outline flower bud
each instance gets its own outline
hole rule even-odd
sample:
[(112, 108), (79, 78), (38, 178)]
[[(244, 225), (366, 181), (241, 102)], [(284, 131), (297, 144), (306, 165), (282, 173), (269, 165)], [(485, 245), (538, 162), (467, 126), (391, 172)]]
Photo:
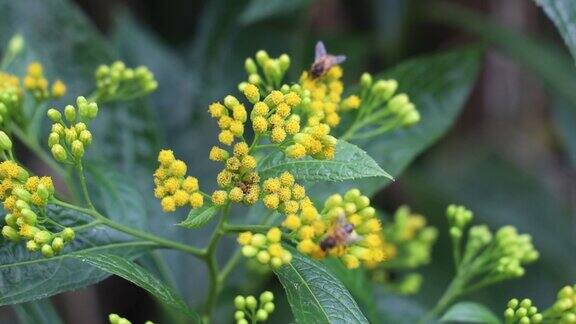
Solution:
[(243, 246), (241, 251), (244, 256), (248, 258), (254, 257), (258, 252), (258, 251), (255, 247), (248, 245), (244, 246)]
[(22, 50), (24, 47), (25, 43), (24, 39), (21, 34), (15, 34), (10, 40), (8, 44), (7, 51), (7, 55), (9, 52), (9, 55), (14, 56), (18, 55)]
[(48, 137), (48, 146), (51, 148), (60, 141), (60, 136), (56, 133), (55, 132), (51, 132)]
[(250, 74), (248, 78), (248, 82), (251, 84), (258, 85), (262, 82), (260, 75), (253, 73), (255, 74)]
[(240, 320), (244, 319), (245, 315), (245, 313), (243, 311), (239, 310), (235, 312), (234, 315), (235, 320), (239, 321)]
[(28, 240), (26, 244), (26, 247), (28, 251), (33, 252), (37, 251), (39, 249), (39, 245), (34, 241), (32, 240)]
[(76, 119), (76, 109), (71, 105), (67, 105), (64, 110), (64, 115), (67, 121), (71, 123), (75, 121)]
[(11, 241), (18, 241), (20, 238), (20, 236), (17, 230), (12, 227), (8, 226), (3, 226), (2, 231), (2, 235), (7, 239)]
[(57, 161), (61, 162), (65, 162), (67, 159), (67, 154), (63, 146), (59, 144), (56, 144), (51, 147), (51, 152), (53, 156)]
[(268, 314), (265, 310), (261, 309), (260, 309), (256, 312), (256, 316), (257, 320), (262, 321), (264, 321), (268, 319)]
[(73, 229), (71, 228), (66, 228), (61, 232), (61, 236), (66, 243), (71, 241), (74, 239), (75, 235), (75, 233)]
[(50, 120), (55, 123), (58, 123), (62, 121), (62, 116), (60, 112), (57, 109), (51, 108), (47, 111), (47, 115)]
[(72, 151), (72, 155), (77, 159), (81, 159), (84, 154), (84, 146), (82, 142), (78, 140), (74, 140), (72, 143), (71, 147)]
[(269, 291), (264, 291), (260, 296), (260, 302), (266, 304), (264, 303), (272, 302), (274, 299), (274, 297), (273, 293)]
[(47, 244), (44, 244), (41, 249), (41, 252), (43, 256), (49, 258), (53, 256), (54, 254), (54, 252), (51, 246)]
[(255, 56), (257, 61), (259, 65), (263, 67), (268, 60), (269, 60), (269, 56), (267, 52), (263, 50), (259, 50), (256, 54)]
[(88, 145), (91, 144), (92, 140), (92, 135), (90, 131), (86, 130), (83, 130), (80, 132), (79, 139), (84, 145)]
[(286, 54), (281, 54), (278, 60), (280, 69), (283, 74), (289, 68), (290, 64), (290, 57)]
[(254, 74), (257, 73), (257, 67), (253, 59), (251, 58), (247, 58), (245, 61), (245, 69), (248, 75)]
[(64, 246), (64, 242), (62, 238), (61, 237), (58, 237), (54, 238), (51, 245), (53, 250), (57, 253), (61, 251)]
[(250, 295), (245, 298), (246, 306), (248, 309), (253, 310), (255, 309), (257, 305), (257, 301), (255, 297)]
[(266, 302), (262, 308), (268, 312), (268, 313), (272, 313), (275, 309), (275, 307), (274, 303), (270, 302)]
[(11, 150), (12, 148), (12, 142), (9, 137), (4, 131), (0, 131), (0, 149), (3, 150)]
[(243, 310), (244, 309), (246, 305), (246, 301), (244, 297), (239, 295), (235, 297), (234, 302), (235, 308), (239, 310)]
[(15, 226), (16, 225), (17, 217), (16, 217), (12, 214), (8, 213), (5, 217), (5, 221), (7, 225), (11, 226)]
[(39, 231), (34, 235), (34, 241), (39, 244), (43, 244), (47, 243), (52, 239), (52, 235), (50, 232), (43, 230)]
[(371, 74), (367, 73), (363, 73), (360, 80), (361, 87), (366, 88), (370, 87), (372, 84), (373, 80)]
[(30, 209), (23, 209), (21, 212), (24, 220), (27, 224), (31, 224), (32, 225), (36, 223), (37, 219), (37, 215)]

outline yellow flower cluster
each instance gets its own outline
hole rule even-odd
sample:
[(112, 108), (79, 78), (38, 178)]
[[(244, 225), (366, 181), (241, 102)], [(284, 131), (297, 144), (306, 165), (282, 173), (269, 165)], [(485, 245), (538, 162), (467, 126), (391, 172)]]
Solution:
[(323, 122), (327, 124), (331, 127), (336, 127), (340, 122), (339, 107), (343, 90), (343, 84), (341, 80), (343, 73), (341, 66), (333, 66), (322, 76), (318, 78), (311, 77), (308, 72), (304, 72), (300, 79), (300, 83), (304, 89), (310, 92), (311, 101), (308, 107), (309, 113), (309, 124), (315, 124)]
[(48, 80), (44, 77), (44, 73), (42, 65), (38, 62), (33, 62), (28, 66), (26, 75), (23, 82), (26, 89), (38, 100), (45, 100), (51, 96), (54, 98), (59, 98), (63, 96), (66, 92), (66, 87), (64, 83), (60, 80), (56, 80), (52, 85), (52, 92), (49, 91), (49, 84)]
[(29, 176), (23, 168), (13, 161), (9, 160), (0, 163), (0, 198), (7, 213), (5, 218), (6, 225), (2, 228), (2, 235), (7, 239), (16, 242), (23, 238), (28, 240), (26, 246), (30, 252), (40, 250), (45, 257), (50, 257), (62, 250), (65, 244), (74, 238), (74, 230), (67, 228), (56, 234), (51, 232), (42, 226), (46, 206), (54, 193), (54, 186), (50, 177)]
[[(325, 230), (319, 233), (311, 228), (309, 237), (302, 237), (302, 229), (298, 229), (298, 250), (303, 253), (318, 258), (323, 258), (329, 256), (341, 258), (346, 267), (351, 269), (359, 267), (361, 263), (368, 267), (373, 267), (386, 259), (383, 236), (380, 222), (375, 216), (375, 210), (370, 205), (369, 199), (361, 194), (359, 190), (353, 188), (343, 196), (336, 194), (326, 199), (324, 212), (321, 217)], [(283, 225), (290, 228), (295, 220), (291, 221), (287, 218)]]
[(299, 133), (294, 136), (294, 144), (288, 146), (285, 151), (287, 156), (296, 159), (301, 158), (307, 155), (311, 156), (316, 159), (333, 159), (335, 155), (335, 147), (337, 143), (337, 139), (329, 134), (330, 132), (330, 128), (327, 124), (320, 123), (316, 124), (310, 124)]
[(232, 156), (225, 150), (218, 147), (213, 147), (209, 156), (210, 160), (224, 162), (225, 168), (217, 175), (217, 182), (221, 190), (216, 190), (212, 196), (212, 202), (216, 205), (223, 205), (229, 200), (237, 203), (242, 202), (249, 205), (256, 203), (260, 195), (260, 189), (259, 185), (260, 179), (259, 175), (254, 171), (257, 163), (255, 157), (249, 154), (249, 148), (246, 142), (238, 142), (234, 147)]
[(269, 229), (266, 235), (259, 233), (254, 234), (250, 232), (244, 232), (239, 235), (237, 240), (240, 245), (242, 245), (242, 254), (248, 258), (255, 258), (260, 263), (264, 265), (268, 265), (275, 269), (281, 267), (282, 265), (290, 263), (292, 257), (291, 253), (283, 248), (281, 244), (282, 233), (280, 229), (276, 227)]
[(83, 156), (86, 148), (92, 141), (92, 135), (88, 128), (87, 123), (96, 117), (98, 112), (98, 105), (94, 102), (89, 102), (85, 97), (78, 97), (76, 102), (78, 109), (71, 105), (67, 105), (64, 110), (64, 120), (61, 113), (56, 109), (52, 108), (48, 110), (47, 115), (49, 119), (53, 122), (52, 128), (48, 138), (48, 144), (52, 154), (57, 161), (64, 162), (78, 163)]
[(140, 66), (134, 69), (126, 67), (123, 62), (117, 61), (110, 65), (103, 65), (99, 66), (95, 73), (97, 90), (97, 94), (99, 101), (129, 100), (143, 96), (152, 92), (157, 88), (158, 84), (150, 70), (144, 66)]
[(221, 131), (218, 137), (220, 142), (226, 145), (232, 145), (235, 137), (240, 138), (244, 135), (244, 124), (247, 119), (247, 112), (245, 106), (238, 101), (238, 99), (233, 96), (227, 96), (224, 100), (224, 105), (218, 102), (214, 103), (209, 106), (209, 112), (213, 118), (218, 119), (218, 125)]
[(154, 183), (155, 185), (154, 194), (156, 198), (161, 199), (161, 206), (164, 212), (174, 212), (177, 207), (182, 207), (188, 204), (194, 209), (202, 207), (204, 203), (203, 195), (199, 192), (199, 184), (196, 177), (186, 176), (187, 170), (187, 165), (182, 161), (175, 158), (173, 151), (169, 150), (163, 150), (159, 152), (158, 161), (160, 164), (154, 175)]

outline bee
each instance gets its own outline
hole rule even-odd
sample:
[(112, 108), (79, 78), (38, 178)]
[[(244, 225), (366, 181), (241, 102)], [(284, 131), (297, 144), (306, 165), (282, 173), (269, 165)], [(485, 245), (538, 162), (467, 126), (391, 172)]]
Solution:
[(318, 78), (325, 74), (330, 68), (341, 63), (345, 61), (346, 56), (342, 55), (336, 55), (328, 54), (324, 45), (322, 41), (318, 41), (315, 47), (315, 59), (309, 71), (312, 78)]
[(330, 234), (320, 242), (320, 248), (324, 251), (329, 250), (339, 245), (346, 245), (351, 244), (358, 241), (360, 237), (354, 230), (354, 225), (348, 222), (345, 215), (340, 215), (337, 220), (333, 223), (332, 228), (328, 231)]

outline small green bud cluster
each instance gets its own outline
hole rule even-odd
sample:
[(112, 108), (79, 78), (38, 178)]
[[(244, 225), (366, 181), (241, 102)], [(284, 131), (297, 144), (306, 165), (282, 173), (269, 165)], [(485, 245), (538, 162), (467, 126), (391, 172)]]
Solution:
[[(131, 324), (131, 321), (118, 315), (113, 313), (108, 316), (109, 322), (111, 324)], [(145, 324), (155, 324), (151, 321), (146, 321)]]
[(562, 324), (572, 324), (576, 323), (576, 285), (572, 286), (566, 286), (559, 290), (556, 301), (544, 314), (546, 320), (554, 320)]
[(389, 243), (394, 246), (394, 255), (386, 264), (386, 268), (407, 269), (413, 269), (429, 263), (431, 259), (432, 248), (438, 236), (438, 232), (436, 228), (430, 226), (426, 226), (426, 219), (421, 215), (412, 213), (408, 206), (400, 206), (394, 214), (394, 221), (390, 223), (384, 223), (383, 226), (384, 235)]
[(73, 240), (75, 236), (75, 231), (71, 228), (66, 228), (61, 231), (57, 233), (53, 233), (47, 230), (43, 230), (36, 228), (33, 238), (27, 241), (26, 245), (27, 251), (33, 252), (40, 251), (44, 257), (48, 258), (53, 256), (58, 253), (63, 249), (65, 245)]
[(508, 303), (507, 308), (504, 313), (505, 323), (508, 324), (537, 324), (543, 322), (543, 315), (538, 312), (538, 308), (531, 303), (533, 302), (529, 299), (523, 299), (521, 302), (517, 299), (511, 299)]
[(6, 55), (16, 56), (24, 49), (25, 43), (24, 39), (21, 34), (16, 34), (9, 40), (8, 44), (7, 51)]
[(252, 57), (245, 60), (245, 69), (248, 75), (248, 83), (267, 89), (268, 92), (274, 89), (279, 88), (286, 72), (290, 66), (291, 61), (289, 56), (286, 54), (282, 54), (277, 58), (271, 58), (267, 52), (262, 49), (255, 54), (255, 61)]
[(532, 243), (532, 237), (528, 234), (518, 234), (516, 228), (509, 226), (505, 226), (496, 232), (494, 242), (495, 248), (492, 256), (497, 260), (493, 271), (504, 278), (517, 277), (522, 276), (525, 271), (522, 265), (536, 261), (540, 255), (535, 249)]
[(158, 84), (150, 70), (144, 66), (140, 66), (134, 69), (126, 67), (123, 62), (117, 61), (110, 65), (103, 65), (99, 66), (95, 73), (98, 98), (100, 102), (118, 101), (131, 100), (148, 94), (156, 90)]
[(449, 230), (450, 236), (454, 239), (459, 239), (462, 237), (464, 228), (470, 223), (473, 218), (473, 213), (469, 210), (462, 206), (453, 205), (449, 205), (446, 211), (446, 215), (449, 223)]
[(265, 291), (259, 296), (259, 301), (253, 296), (236, 296), (234, 300), (236, 311), (234, 315), (237, 324), (244, 324), (262, 322), (266, 321), (275, 308), (273, 301), (274, 297), (273, 293), (269, 291)]
[(71, 105), (67, 105), (64, 110), (64, 117), (59, 110), (53, 108), (49, 109), (47, 113), (48, 117), (53, 123), (51, 132), (48, 138), (48, 145), (54, 158), (60, 162), (78, 163), (84, 155), (86, 147), (92, 143), (92, 135), (88, 128), (87, 124), (98, 115), (98, 105), (94, 102), (90, 102), (85, 98), (81, 96), (76, 100), (77, 108)]

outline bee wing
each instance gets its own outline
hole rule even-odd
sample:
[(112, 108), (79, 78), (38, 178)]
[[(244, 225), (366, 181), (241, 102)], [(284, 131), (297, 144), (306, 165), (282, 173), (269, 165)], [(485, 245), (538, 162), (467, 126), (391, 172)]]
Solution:
[(334, 59), (335, 65), (337, 65), (345, 61), (346, 60), (346, 56), (344, 55), (337, 55), (333, 57), (335, 58)]
[(318, 41), (315, 47), (315, 61), (317, 61), (324, 56), (328, 55), (327, 54), (326, 49), (322, 41)]

